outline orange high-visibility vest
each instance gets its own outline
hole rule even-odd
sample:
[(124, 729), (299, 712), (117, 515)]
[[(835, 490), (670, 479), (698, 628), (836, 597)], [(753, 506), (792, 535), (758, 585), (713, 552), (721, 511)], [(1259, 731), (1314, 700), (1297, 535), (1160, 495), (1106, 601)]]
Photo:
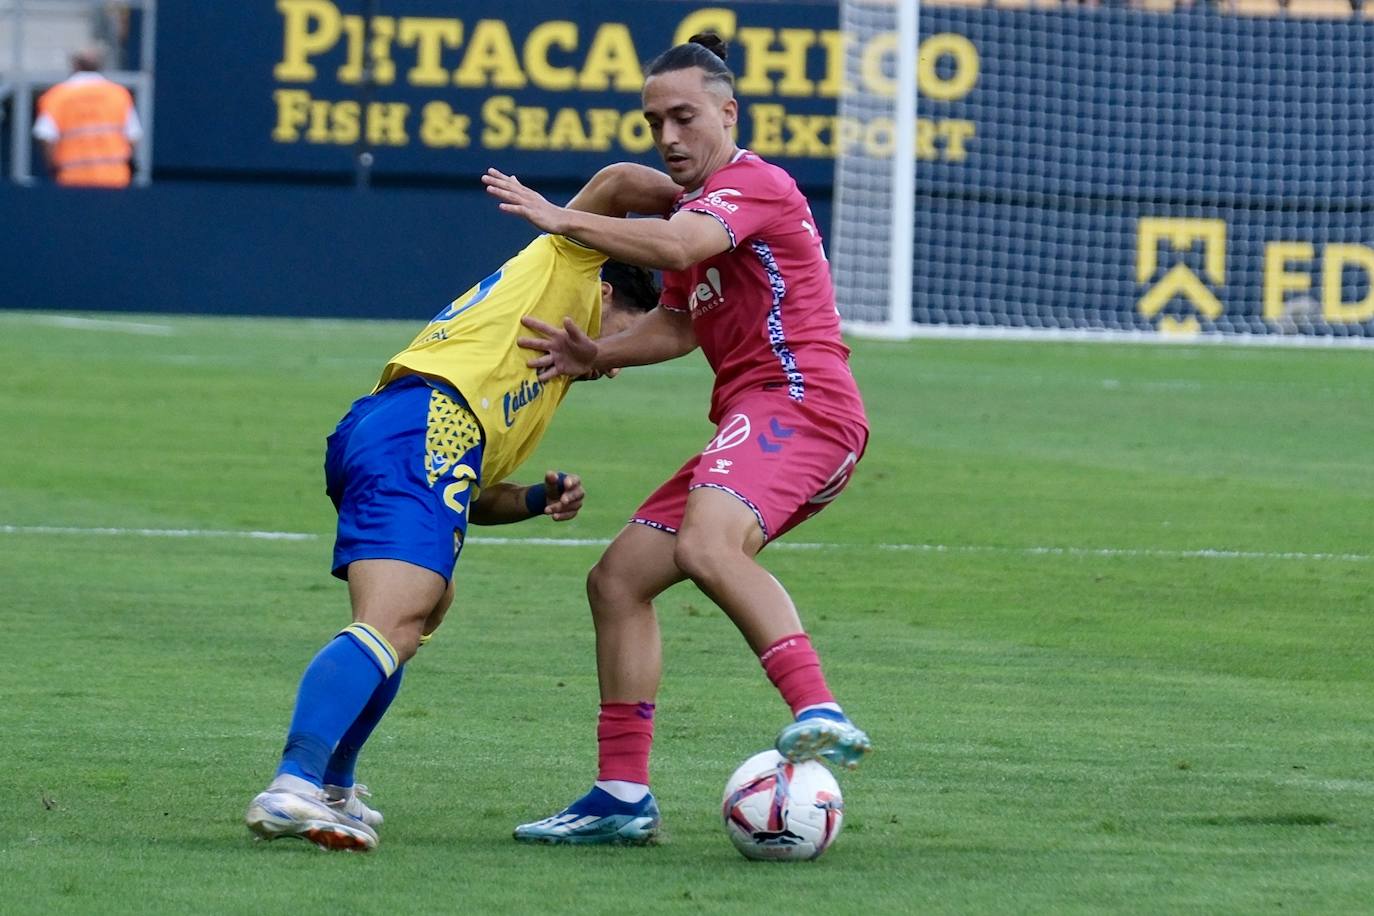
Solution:
[(53, 156), (57, 182), (62, 185), (77, 186), (127, 187), (131, 179), (130, 159), (133, 149), (125, 133), (126, 122), (133, 107), (132, 96), (124, 86), (105, 80), (60, 83), (40, 96), (37, 109), (40, 115), (47, 114), (57, 126), (60, 136), (54, 145)]

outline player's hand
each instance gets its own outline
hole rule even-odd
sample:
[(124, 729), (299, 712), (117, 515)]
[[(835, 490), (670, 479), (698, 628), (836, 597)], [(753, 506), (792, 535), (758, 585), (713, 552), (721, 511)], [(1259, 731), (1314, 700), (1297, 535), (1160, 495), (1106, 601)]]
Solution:
[(575, 474), (561, 474), (556, 471), (547, 471), (544, 484), (547, 501), (544, 514), (559, 522), (570, 520), (577, 515), (585, 498), (585, 492), (582, 487), (580, 477)]
[(562, 330), (531, 316), (527, 316), (521, 319), (524, 326), (539, 333), (542, 337), (520, 337), (517, 342), (521, 348), (542, 351), (541, 355), (527, 361), (527, 366), (538, 370), (538, 381), (545, 382), (562, 375), (578, 378), (593, 372), (598, 349), (596, 341), (585, 333), (571, 318), (564, 318)]
[(616, 368), (612, 368), (604, 371), (593, 370), (573, 378), (573, 382), (592, 381), (604, 378), (616, 378), (622, 369)]
[(540, 194), (525, 186), (514, 175), (509, 175), (490, 167), (481, 179), (490, 194), (500, 200), (499, 210), (522, 217), (543, 231), (559, 234), (565, 233), (565, 209), (554, 205)]

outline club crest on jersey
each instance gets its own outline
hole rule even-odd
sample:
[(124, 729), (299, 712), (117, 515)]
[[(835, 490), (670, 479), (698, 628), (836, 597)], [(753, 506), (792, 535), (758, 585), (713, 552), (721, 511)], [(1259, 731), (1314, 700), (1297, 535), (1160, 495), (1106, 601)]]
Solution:
[(705, 272), (705, 282), (699, 283), (692, 292), (688, 303), (690, 311), (693, 315), (704, 314), (724, 303), (723, 287), (720, 272), (716, 267), (710, 267)]
[(544, 388), (537, 379), (533, 381), (527, 380), (523, 381), (519, 387), (512, 391), (506, 392), (503, 397), (503, 411), (506, 428), (512, 427), (518, 412), (531, 403), (542, 394)]

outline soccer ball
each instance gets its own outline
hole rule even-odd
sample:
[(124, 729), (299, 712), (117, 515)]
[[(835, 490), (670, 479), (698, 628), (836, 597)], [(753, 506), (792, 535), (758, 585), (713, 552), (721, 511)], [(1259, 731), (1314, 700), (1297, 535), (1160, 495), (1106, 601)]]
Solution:
[(727, 833), (736, 847), (746, 858), (758, 860), (807, 860), (819, 857), (840, 832), (843, 821), (843, 802), (839, 786), (830, 771), (816, 760), (792, 764), (772, 749), (753, 755), (737, 769), (727, 782), (722, 801), (722, 815)]

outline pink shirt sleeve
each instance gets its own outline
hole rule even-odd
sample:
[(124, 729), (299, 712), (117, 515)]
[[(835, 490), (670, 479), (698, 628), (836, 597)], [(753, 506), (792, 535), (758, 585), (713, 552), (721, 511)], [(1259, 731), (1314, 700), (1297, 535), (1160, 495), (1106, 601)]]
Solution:
[(778, 215), (777, 202), (780, 193), (750, 172), (754, 170), (735, 167), (722, 170), (708, 180), (699, 196), (683, 203), (679, 209), (706, 214), (718, 220), (726, 229), (730, 237), (731, 248), (736, 247), (746, 239), (759, 233)]

